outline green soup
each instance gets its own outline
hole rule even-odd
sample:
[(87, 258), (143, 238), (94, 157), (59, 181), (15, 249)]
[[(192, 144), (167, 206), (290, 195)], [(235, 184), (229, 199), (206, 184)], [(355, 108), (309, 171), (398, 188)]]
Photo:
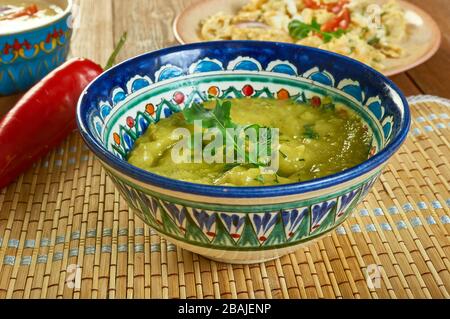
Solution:
[[(145, 134), (138, 139), (128, 159), (131, 164), (153, 173), (175, 179), (196, 183), (227, 186), (263, 186), (301, 182), (337, 173), (360, 164), (368, 158), (372, 137), (361, 118), (345, 106), (332, 104), (330, 99), (325, 99), (319, 103), (300, 104), (290, 100), (260, 99), (231, 99), (231, 118), (234, 123), (244, 126), (257, 124), (269, 128), (279, 129), (279, 170), (275, 173), (262, 175), (260, 167), (246, 164), (234, 165), (223, 163), (175, 163), (172, 155), (174, 146), (180, 141), (173, 139), (173, 131), (182, 127), (193, 133), (193, 125), (187, 123), (182, 113), (177, 113), (150, 126)], [(205, 108), (213, 108), (213, 102), (207, 102)]]

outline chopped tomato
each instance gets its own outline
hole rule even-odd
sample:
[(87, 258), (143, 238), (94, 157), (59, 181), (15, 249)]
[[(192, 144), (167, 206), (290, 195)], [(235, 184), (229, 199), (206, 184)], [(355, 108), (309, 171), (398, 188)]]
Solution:
[(6, 16), (6, 19), (10, 19), (10, 20), (21, 17), (26, 16), (31, 16), (35, 14), (39, 11), (37, 5), (35, 4), (33, 4), (29, 6), (24, 8), (23, 9)]
[(339, 14), (343, 9), (345, 5), (349, 3), (349, 0), (340, 0), (335, 2), (329, 3), (323, 3), (322, 1), (308, 0), (303, 0), (305, 7), (314, 10), (323, 8), (330, 12), (334, 13), (335, 14)]
[(342, 12), (340, 16), (341, 17), (340, 26), (341, 28), (345, 30), (346, 29), (349, 27), (351, 20), (350, 10), (347, 8), (345, 8)]
[(349, 21), (351, 20), (350, 11), (348, 8), (345, 8), (342, 13), (341, 15), (343, 19)]
[(327, 22), (321, 26), (321, 31), (326, 32), (333, 32), (337, 30), (339, 25), (340, 21), (339, 17), (334, 17)]
[(336, 2), (325, 4), (327, 11), (331, 12), (335, 14), (339, 14), (343, 9), (345, 5), (349, 3), (349, 1), (347, 0), (341, 0)]
[(321, 5), (322, 4), (320, 4), (313, 0), (303, 0), (304, 4), (306, 8), (315, 9), (319, 9)]
[(335, 17), (329, 20), (329, 21), (322, 25), (321, 30), (323, 32), (334, 32), (340, 29), (346, 30), (349, 26), (351, 21), (350, 12), (348, 8), (345, 8), (342, 12), (342, 13)]

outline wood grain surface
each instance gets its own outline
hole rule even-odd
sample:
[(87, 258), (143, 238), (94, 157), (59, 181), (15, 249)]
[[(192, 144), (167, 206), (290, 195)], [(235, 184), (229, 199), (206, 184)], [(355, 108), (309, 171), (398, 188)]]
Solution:
[[(149, 51), (175, 45), (177, 44), (172, 31), (172, 23), (177, 14), (185, 7), (197, 0), (75, 0), (75, 11), (78, 19), (72, 40), (71, 56), (87, 57), (103, 65), (112, 51), (115, 43), (124, 31), (128, 32), (128, 43), (119, 56), (118, 61)], [(450, 98), (450, 19), (450, 8), (448, 0), (409, 0), (429, 13), (439, 23), (443, 36), (443, 41), (440, 49), (434, 57), (424, 64), (402, 74), (392, 77), (406, 95), (429, 94)], [(0, 116), (13, 106), (19, 95), (0, 99)]]
[[(144, 52), (178, 44), (177, 43), (172, 32), (172, 23), (177, 14), (187, 6), (197, 0), (104, 0), (100, 1), (94, 0), (77, 0), (77, 4), (80, 5), (80, 15), (81, 21), (80, 28), (75, 31), (72, 55), (77, 56), (84, 56), (103, 63), (114, 45), (112, 39), (117, 40), (123, 32), (128, 31), (130, 40), (118, 59), (125, 59)], [(406, 73), (392, 77), (406, 95), (429, 94), (450, 98), (450, 19), (450, 6), (448, 0), (408, 0), (429, 13), (438, 23), (443, 35), (443, 41), (440, 49), (434, 57), (424, 64)]]

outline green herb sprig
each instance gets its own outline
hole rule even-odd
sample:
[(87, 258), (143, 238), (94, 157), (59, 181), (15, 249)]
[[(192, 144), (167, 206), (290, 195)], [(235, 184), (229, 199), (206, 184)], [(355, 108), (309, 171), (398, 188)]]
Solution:
[(290, 36), (295, 39), (300, 40), (308, 37), (311, 32), (321, 36), (324, 42), (326, 43), (330, 41), (334, 38), (339, 38), (346, 33), (346, 30), (340, 29), (334, 32), (327, 32), (321, 31), (321, 25), (314, 19), (310, 25), (295, 19), (290, 22), (288, 26)]
[(303, 134), (304, 137), (310, 139), (317, 139), (319, 138), (319, 134), (314, 130), (314, 125), (309, 124), (305, 124), (307, 125), (304, 125), (305, 132)]
[[(224, 139), (233, 141), (234, 151), (242, 158), (244, 158), (246, 163), (260, 167), (268, 166), (266, 164), (261, 162), (251, 163), (248, 152), (239, 145), (235, 137), (231, 135), (227, 129), (231, 128), (236, 129), (241, 127), (232, 121), (231, 116), (231, 109), (232, 105), (230, 101), (226, 101), (221, 99), (216, 99), (216, 104), (213, 110), (206, 109), (203, 104), (193, 104), (190, 108), (185, 108), (182, 112), (187, 123), (192, 124), (196, 121), (201, 120), (203, 127), (209, 129), (216, 128), (221, 132)], [(242, 128), (244, 131), (251, 128), (256, 129), (258, 133), (263, 127), (257, 124), (253, 124)], [(258, 147), (269, 147), (269, 143), (271, 143), (271, 136), (267, 136), (264, 144), (261, 140)], [(233, 164), (228, 166), (230, 169), (238, 165)]]

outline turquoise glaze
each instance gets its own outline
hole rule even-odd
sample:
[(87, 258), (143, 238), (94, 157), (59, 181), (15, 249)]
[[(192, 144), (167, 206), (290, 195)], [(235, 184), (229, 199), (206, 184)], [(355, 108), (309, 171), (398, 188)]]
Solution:
[(54, 1), (58, 4), (64, 4), (65, 11), (49, 23), (41, 26), (37, 26), (17, 33), (9, 34), (2, 34), (0, 29), (0, 96), (6, 96), (22, 92), (27, 90), (32, 86), (65, 61), (69, 52), (70, 43), (70, 39), (72, 31), (70, 25), (72, 21), (71, 12), (72, 0), (61, 1)]

